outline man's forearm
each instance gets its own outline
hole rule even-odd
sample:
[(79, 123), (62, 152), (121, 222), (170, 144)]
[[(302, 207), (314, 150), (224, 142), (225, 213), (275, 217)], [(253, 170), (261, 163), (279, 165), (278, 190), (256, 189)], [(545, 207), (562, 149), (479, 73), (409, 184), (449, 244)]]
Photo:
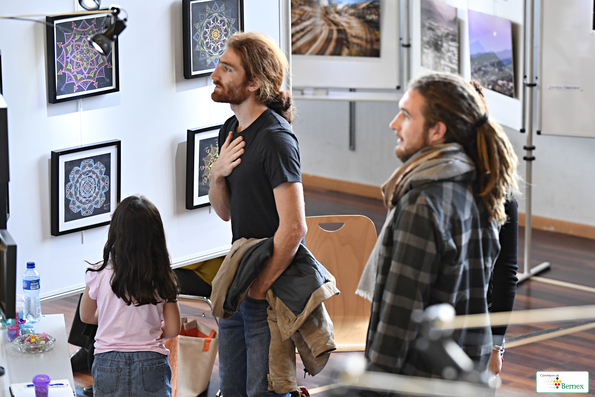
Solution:
[(285, 270), (294, 258), (300, 243), (304, 237), (306, 232), (305, 225), (298, 225), (290, 230), (277, 230), (274, 236), (274, 247), (273, 256), (265, 262), (261, 271), (251, 286), (250, 297), (257, 299), (264, 299), (265, 293)]
[(209, 192), (209, 197), (210, 203), (219, 217), (225, 221), (229, 221), (231, 216), (230, 211), (230, 196), (229, 189), (227, 185), (226, 179), (223, 177), (216, 178), (214, 177), (211, 181)]

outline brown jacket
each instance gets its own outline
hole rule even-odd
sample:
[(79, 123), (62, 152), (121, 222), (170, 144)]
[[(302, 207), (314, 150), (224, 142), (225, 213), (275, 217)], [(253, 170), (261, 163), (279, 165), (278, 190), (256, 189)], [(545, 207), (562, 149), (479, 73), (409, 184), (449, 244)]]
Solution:
[[(295, 349), (297, 348), (305, 367), (305, 371), (314, 376), (324, 368), (332, 351), (336, 349), (334, 341), (333, 324), (324, 306), (323, 302), (333, 296), (339, 294), (334, 277), (326, 271), (326, 281), (311, 294), (302, 312), (296, 315), (285, 304), (282, 300), (276, 297), (272, 289), (267, 291), (266, 298), (269, 303), (268, 314), (268, 321), (271, 334), (271, 341), (269, 353), (269, 389), (279, 393), (288, 393), (298, 389), (296, 376)], [(253, 247), (267, 239), (248, 239), (242, 238), (235, 241), (231, 248), (213, 282), (213, 291), (211, 298), (213, 305), (213, 315), (222, 319), (229, 318), (224, 309), (224, 303), (241, 261), (245, 254)], [(238, 307), (246, 296), (249, 288), (245, 289), (239, 296)]]

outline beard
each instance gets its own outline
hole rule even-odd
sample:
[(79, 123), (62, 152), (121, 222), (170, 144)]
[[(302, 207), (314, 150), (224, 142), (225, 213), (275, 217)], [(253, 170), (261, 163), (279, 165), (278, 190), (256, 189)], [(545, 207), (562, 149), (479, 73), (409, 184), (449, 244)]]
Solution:
[(215, 90), (211, 95), (212, 100), (216, 102), (223, 103), (228, 103), (231, 105), (238, 105), (242, 103), (250, 96), (250, 92), (247, 87), (248, 87), (248, 83), (245, 81), (239, 84), (230, 84), (226, 86), (218, 81), (214, 84), (219, 87), (219, 90)]
[(431, 145), (430, 138), (430, 132), (428, 127), (422, 133), (421, 141), (414, 144), (406, 147), (401, 143), (395, 148), (395, 153), (397, 157), (402, 163), (406, 163), (410, 158), (422, 149), (426, 147)]

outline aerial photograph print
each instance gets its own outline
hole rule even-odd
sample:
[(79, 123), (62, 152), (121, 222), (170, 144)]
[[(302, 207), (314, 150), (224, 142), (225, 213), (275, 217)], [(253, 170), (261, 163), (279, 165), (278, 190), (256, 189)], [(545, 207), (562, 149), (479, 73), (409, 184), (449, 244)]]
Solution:
[(514, 70), (511, 25), (511, 21), (500, 17), (469, 10), (469, 47), (471, 66), (471, 77), (481, 83), (483, 87), (500, 93), (510, 97), (514, 97)]
[(291, 0), (292, 37), (292, 54), (334, 56), (361, 57), (380, 57), (380, 0)]

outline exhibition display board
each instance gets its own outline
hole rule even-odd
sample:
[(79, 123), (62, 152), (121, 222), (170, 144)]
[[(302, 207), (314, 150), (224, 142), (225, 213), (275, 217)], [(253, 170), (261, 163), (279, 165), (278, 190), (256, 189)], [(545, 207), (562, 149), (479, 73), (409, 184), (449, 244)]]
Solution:
[(540, 4), (541, 8), (541, 26), (539, 68), (538, 76), (540, 129), (541, 134), (595, 138), (595, 119), (592, 114), (592, 109), (595, 102), (595, 80), (592, 75), (595, 68), (595, 17), (594, 2), (590, 0), (566, 0), (562, 2), (554, 0), (542, 0)]
[[(344, 2), (331, 0), (326, 2), (292, 1), (292, 38), (293, 86), (299, 88), (331, 88), (384, 89), (395, 90), (400, 85), (399, 36), (399, 18), (398, 1), (390, 0), (377, 0), (366, 2)], [(370, 10), (362, 10), (363, 6), (374, 9)]]
[[(523, 129), (523, 89), (524, 51), (523, 30), (525, 15), (524, 2), (520, 1), (494, 0), (439, 0), (435, 1), (440, 9), (432, 12), (436, 16), (428, 22), (428, 17), (431, 0), (411, 0), (411, 62), (412, 78), (421, 73), (434, 70), (428, 67), (433, 63), (425, 61), (422, 56), (424, 45), (429, 46), (439, 41), (440, 46), (448, 40), (452, 41), (452, 33), (447, 29), (449, 25), (441, 15), (446, 15), (445, 6), (456, 9), (456, 17), (458, 24), (458, 49), (454, 48), (456, 44), (451, 44), (453, 56), (448, 61), (443, 63), (451, 67), (446, 71), (457, 72), (467, 79), (471, 81), (474, 55), (476, 55), (478, 46), (485, 45), (476, 39), (482, 37), (474, 31), (471, 19), (475, 16), (482, 15), (487, 18), (478, 20), (483, 28), (487, 28), (488, 20), (508, 21), (511, 30), (508, 34), (512, 41), (512, 48), (510, 54), (506, 51), (506, 62), (511, 62), (512, 66), (511, 71), (513, 76), (511, 92), (505, 94), (494, 89), (485, 89), (485, 95), (489, 108), (490, 116), (503, 125), (518, 130)], [(502, 48), (496, 47), (491, 55), (500, 54), (505, 52)], [(493, 26), (493, 36), (499, 35), (498, 25)], [(488, 53), (486, 48), (484, 56)]]

